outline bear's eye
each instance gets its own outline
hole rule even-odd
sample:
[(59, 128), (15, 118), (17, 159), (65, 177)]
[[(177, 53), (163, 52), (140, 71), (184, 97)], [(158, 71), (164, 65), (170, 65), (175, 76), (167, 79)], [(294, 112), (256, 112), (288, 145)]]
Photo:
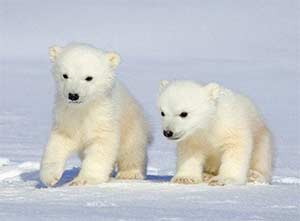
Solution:
[(161, 116), (163, 116), (164, 118), (165, 114), (164, 112), (163, 112), (161, 112)]
[(183, 118), (187, 117), (188, 115), (188, 113), (186, 112), (182, 112), (181, 114), (180, 112), (180, 117)]
[(85, 78), (86, 81), (90, 81), (94, 78), (90, 76), (89, 76)]
[(63, 78), (68, 79), (68, 75), (67, 74), (63, 74)]

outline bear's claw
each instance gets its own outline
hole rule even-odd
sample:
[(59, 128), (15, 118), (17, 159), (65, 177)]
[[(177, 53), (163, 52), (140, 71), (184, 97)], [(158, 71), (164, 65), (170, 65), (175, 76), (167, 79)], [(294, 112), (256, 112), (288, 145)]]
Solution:
[(197, 184), (202, 182), (201, 178), (191, 177), (173, 177), (171, 181), (172, 183), (183, 184)]

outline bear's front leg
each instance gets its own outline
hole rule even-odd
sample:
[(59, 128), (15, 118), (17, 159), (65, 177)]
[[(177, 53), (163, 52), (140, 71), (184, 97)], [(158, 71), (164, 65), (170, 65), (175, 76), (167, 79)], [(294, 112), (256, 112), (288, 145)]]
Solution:
[(171, 182), (175, 183), (184, 184), (194, 184), (201, 183), (203, 179), (203, 174), (204, 156), (201, 152), (200, 150), (195, 147), (183, 145), (182, 144), (177, 146), (177, 164), (176, 175), (172, 178)]
[(92, 185), (102, 183), (108, 181), (112, 172), (116, 160), (119, 143), (118, 141), (118, 137), (112, 135), (108, 140), (108, 138), (96, 139), (84, 150), (83, 155), (83, 159), (81, 169), (78, 175), (74, 180), (70, 182), (69, 186), (75, 186), (88, 184)]
[(50, 136), (48, 144), (44, 152), (43, 157), (41, 163), (40, 174), (40, 178), (43, 183), (48, 186), (53, 186), (58, 182), (61, 177), (64, 170), (65, 164), (66, 161), (72, 151), (72, 148), (74, 148), (75, 144), (70, 138), (56, 131), (53, 131)]
[(231, 139), (222, 147), (224, 152), (223, 153), (220, 167), (218, 176), (214, 177), (209, 181), (209, 185), (241, 185), (247, 183), (247, 177), (249, 169), (250, 162), (252, 150), (252, 141), (249, 135), (248, 136), (240, 137)]

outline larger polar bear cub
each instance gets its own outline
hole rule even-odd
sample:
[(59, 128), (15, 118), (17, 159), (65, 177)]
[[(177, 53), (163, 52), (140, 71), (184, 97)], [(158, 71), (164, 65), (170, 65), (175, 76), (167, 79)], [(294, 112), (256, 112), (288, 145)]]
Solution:
[(62, 176), (67, 158), (73, 153), (78, 153), (82, 161), (81, 169), (77, 177), (72, 181), (70, 185), (96, 184), (108, 181), (116, 163), (118, 171), (117, 177), (127, 179), (143, 179), (145, 175), (146, 159), (146, 149), (149, 139), (149, 130), (141, 108), (123, 85), (116, 78), (114, 72), (119, 63), (120, 59), (116, 53), (106, 53), (89, 45), (81, 44), (71, 44), (65, 47), (52, 47), (49, 52), (53, 65), (53, 73), (57, 87), (54, 122), (51, 134), (41, 162), (40, 178), (45, 184), (51, 186), (55, 185)]
[(204, 180), (209, 182), (212, 185), (237, 184), (244, 184), (248, 181), (265, 183), (270, 182), (272, 165), (272, 150), (270, 133), (253, 103), (246, 97), (224, 88), (215, 83), (211, 83), (204, 86), (191, 81), (177, 81), (173, 82), (161, 81), (161, 91), (159, 99), (159, 106), (162, 116), (163, 132), (166, 137), (177, 142), (177, 149), (178, 155), (176, 176), (171, 180), (176, 183), (198, 183)]

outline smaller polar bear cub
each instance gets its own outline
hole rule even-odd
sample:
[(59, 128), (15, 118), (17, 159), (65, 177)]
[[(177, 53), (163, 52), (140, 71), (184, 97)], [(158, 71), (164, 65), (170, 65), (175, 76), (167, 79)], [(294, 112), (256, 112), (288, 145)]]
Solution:
[(177, 165), (176, 174), (171, 181), (178, 183), (198, 183), (205, 181), (212, 185), (237, 184), (245, 184), (248, 180), (254, 182), (269, 183), (271, 179), (272, 159), (272, 154), (271, 135), (253, 103), (246, 97), (224, 88), (215, 83), (211, 83), (204, 86), (191, 81), (173, 81), (175, 82), (162, 81), (159, 99), (159, 107), (161, 112), (163, 129), (163, 134), (169, 139), (177, 142)]
[(68, 157), (73, 153), (78, 153), (82, 161), (81, 169), (77, 177), (72, 181), (70, 185), (96, 184), (108, 181), (116, 163), (118, 169), (117, 178), (132, 179), (143, 179), (145, 175), (146, 159), (146, 146), (149, 141), (149, 129), (141, 108), (127, 90), (115, 76), (115, 70), (120, 61), (120, 57), (115, 53), (106, 53), (89, 45), (81, 44), (71, 44), (64, 47), (50, 47), (50, 58), (53, 63), (53, 73), (57, 88), (56, 100), (54, 112), (55, 117), (50, 137), (41, 162), (40, 177), (44, 184), (51, 186), (55, 185), (61, 177)]

